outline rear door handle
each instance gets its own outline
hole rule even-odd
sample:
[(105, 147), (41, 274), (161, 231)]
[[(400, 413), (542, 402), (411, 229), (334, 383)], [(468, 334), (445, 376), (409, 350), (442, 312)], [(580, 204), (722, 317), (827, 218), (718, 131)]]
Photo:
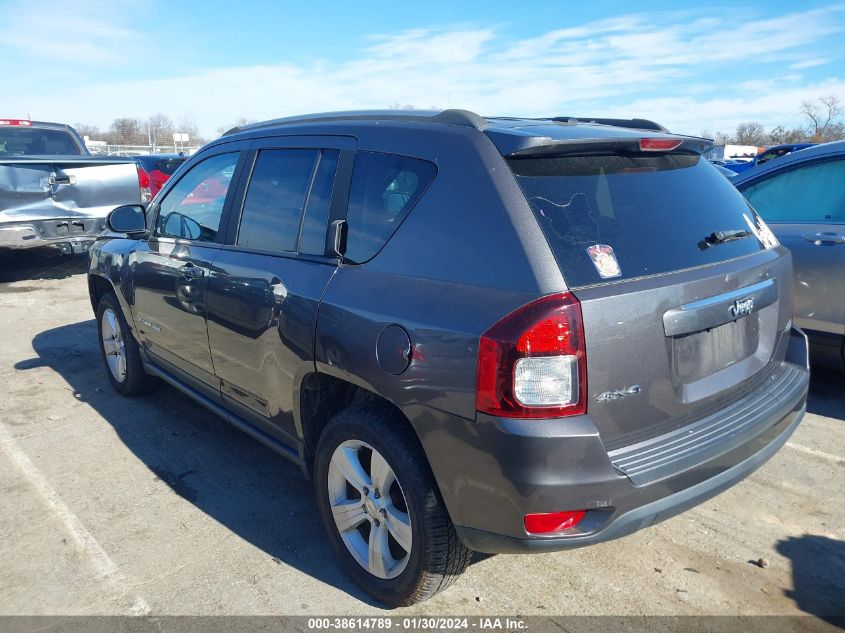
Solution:
[(195, 265), (191, 262), (188, 262), (180, 268), (180, 270), (184, 277), (188, 279), (198, 279), (203, 277), (205, 273), (205, 269), (201, 267)]
[(819, 244), (826, 243), (841, 244), (845, 244), (845, 235), (833, 233), (823, 233), (808, 233), (803, 235), (805, 240)]

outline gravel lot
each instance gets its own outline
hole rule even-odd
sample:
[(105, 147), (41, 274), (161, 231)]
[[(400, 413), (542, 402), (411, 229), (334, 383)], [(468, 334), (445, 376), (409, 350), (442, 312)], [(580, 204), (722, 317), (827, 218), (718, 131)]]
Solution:
[[(386, 614), (355, 587), (339, 569), (322, 534), (308, 484), (294, 466), (165, 385), (150, 396), (128, 401), (113, 393), (103, 373), (86, 286), (84, 258), (51, 258), (27, 254), (0, 262), (0, 381), (0, 614)], [(479, 559), (455, 586), (425, 604), (392, 612), (454, 615), (565, 614), (845, 614), (845, 374), (817, 373), (813, 379), (808, 416), (788, 444), (756, 474), (705, 505), (630, 537), (583, 550), (534, 556), (501, 555)]]

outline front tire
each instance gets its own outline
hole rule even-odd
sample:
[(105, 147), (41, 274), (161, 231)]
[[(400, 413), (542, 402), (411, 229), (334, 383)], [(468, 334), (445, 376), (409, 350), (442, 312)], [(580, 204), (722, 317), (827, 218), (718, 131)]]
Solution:
[(370, 595), (391, 606), (405, 606), (426, 600), (450, 585), (468, 567), (472, 554), (459, 539), (441, 498), (423, 453), (404, 421), (384, 407), (365, 406), (345, 409), (332, 418), (323, 432), (317, 446), (315, 468), (315, 491), (322, 522), (335, 552), (351, 577)]
[(100, 299), (97, 311), (98, 338), (107, 375), (112, 386), (120, 395), (133, 396), (148, 393), (156, 386), (158, 380), (145, 372), (141, 361), (139, 347), (126, 322), (117, 299), (112, 293), (106, 293)]

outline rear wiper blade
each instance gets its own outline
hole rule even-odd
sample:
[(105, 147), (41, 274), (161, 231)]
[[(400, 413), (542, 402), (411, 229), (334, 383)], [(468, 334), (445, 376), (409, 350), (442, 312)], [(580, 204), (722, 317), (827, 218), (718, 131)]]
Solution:
[(742, 229), (730, 229), (732, 230), (720, 231), (715, 231), (706, 237), (699, 243), (699, 247), (703, 250), (711, 246), (727, 242), (744, 238), (753, 234), (751, 231)]

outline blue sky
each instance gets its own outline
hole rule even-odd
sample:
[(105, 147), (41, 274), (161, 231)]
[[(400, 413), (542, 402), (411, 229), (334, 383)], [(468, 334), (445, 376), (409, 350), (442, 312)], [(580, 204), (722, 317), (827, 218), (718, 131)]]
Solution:
[(800, 102), (833, 93), (845, 100), (845, 5), (840, 2), (615, 2), (365, 2), (244, 2), (156, 1), (52, 2), (0, 0), (0, 72), (4, 79), (0, 115), (107, 125), (117, 116), (145, 117), (157, 112), (193, 119), (207, 136), (240, 117), (259, 119), (326, 110), (390, 107), (394, 104), (467, 108), (483, 114), (540, 116), (547, 115), (638, 116), (656, 119), (674, 130), (690, 133), (732, 131), (740, 121), (758, 120), (768, 127), (800, 124)]

